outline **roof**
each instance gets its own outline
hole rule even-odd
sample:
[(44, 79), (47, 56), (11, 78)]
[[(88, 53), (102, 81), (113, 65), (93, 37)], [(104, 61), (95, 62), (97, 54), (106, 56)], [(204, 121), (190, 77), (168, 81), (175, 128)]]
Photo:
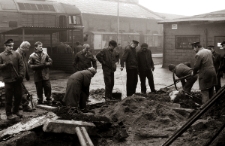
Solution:
[(171, 14), (166, 13), (154, 12), (157, 14), (163, 18), (163, 19), (167, 20), (170, 19), (168, 20), (173, 19), (174, 19), (186, 17), (188, 16), (181, 15)]
[[(81, 13), (89, 14), (104, 15), (117, 16), (117, 8), (118, 2), (116, 1), (97, 0), (56, 0), (58, 1), (71, 4), (75, 4), (78, 9), (80, 9)], [(147, 19), (153, 19), (162, 20), (162, 18), (153, 12), (142, 6), (138, 4), (132, 3), (120, 2), (119, 5), (119, 16), (124, 17), (140, 18)]]
[(26, 35), (31, 34), (37, 35), (42, 34), (50, 34), (54, 33), (68, 30), (83, 29), (83, 27), (42, 27), (26, 26), (22, 26), (24, 27), (19, 27), (9, 30), (2, 32), (0, 33), (3, 34), (15, 34), (19, 35), (23, 34), (23, 30), (24, 28), (24, 32)]
[(216, 22), (225, 21), (225, 10), (219, 10), (221, 11), (217, 11), (203, 14), (199, 15), (195, 15), (193, 16), (180, 18), (176, 19), (168, 20), (161, 21), (158, 23), (166, 23), (181, 22)]

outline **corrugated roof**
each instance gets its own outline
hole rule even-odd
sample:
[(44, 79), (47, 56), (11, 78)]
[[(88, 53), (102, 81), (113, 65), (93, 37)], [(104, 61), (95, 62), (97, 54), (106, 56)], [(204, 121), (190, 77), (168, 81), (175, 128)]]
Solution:
[[(96, 0), (95, 0), (58, 0), (58, 1), (67, 3), (74, 4), (79, 8), (82, 13), (88, 14), (107, 15), (113, 16), (117, 16), (117, 2), (115, 1)], [(134, 3), (130, 3), (120, 2), (119, 9), (119, 15), (123, 17), (143, 18), (146, 19), (155, 19), (162, 20), (162, 18), (153, 12), (139, 5)]]
[(168, 20), (161, 21), (158, 23), (166, 23), (181, 22), (210, 22), (225, 21), (225, 10), (219, 10), (221, 11), (217, 11), (203, 14), (199, 15), (197, 15), (189, 17), (185, 17), (176, 19)]

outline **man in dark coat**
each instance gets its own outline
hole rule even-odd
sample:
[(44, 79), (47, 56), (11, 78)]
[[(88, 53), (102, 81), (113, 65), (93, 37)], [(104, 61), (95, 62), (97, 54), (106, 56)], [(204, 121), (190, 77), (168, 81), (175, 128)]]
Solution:
[(81, 42), (76, 42), (75, 44), (76, 46), (74, 48), (74, 55), (75, 55), (82, 50), (83, 50), (83, 46), (79, 43)]
[(126, 64), (127, 80), (126, 86), (127, 90), (127, 96), (131, 96), (136, 92), (136, 88), (138, 80), (138, 65), (137, 60), (136, 47), (138, 46), (139, 42), (135, 40), (133, 40), (130, 45), (126, 46), (124, 53), (121, 60), (121, 71), (123, 70), (124, 66), (124, 61)]
[(217, 93), (218, 91), (221, 87), (221, 77), (223, 76), (223, 72), (221, 70), (221, 63), (222, 59), (221, 55), (214, 50), (214, 46), (210, 45), (209, 47), (208, 45), (208, 49), (212, 52), (213, 56), (213, 63), (216, 71), (217, 79), (217, 85), (215, 87)]
[(114, 73), (116, 70), (116, 62), (118, 62), (119, 56), (118, 52), (115, 50), (113, 49), (117, 46), (117, 42), (113, 40), (112, 39), (109, 43), (109, 44), (108, 48), (105, 48), (96, 55), (96, 57), (98, 60), (102, 65), (103, 72), (105, 85), (105, 98), (108, 99), (112, 99), (112, 92), (114, 85)]
[(90, 51), (90, 47), (89, 44), (84, 44), (83, 47), (84, 47), (83, 50), (82, 50), (75, 55), (75, 57), (73, 65), (75, 69), (75, 73), (77, 71), (85, 70), (93, 66), (97, 71), (97, 67), (96, 60), (93, 55)]
[(193, 71), (194, 76), (199, 70), (199, 84), (202, 96), (202, 103), (205, 104), (213, 95), (213, 89), (216, 84), (217, 86), (217, 81), (216, 72), (213, 63), (213, 57), (211, 51), (202, 47), (200, 43), (201, 42), (196, 42), (192, 43), (192, 45), (193, 48), (196, 53), (195, 57), (195, 61)]
[[(22, 86), (21, 84), (23, 80), (24, 74), (24, 66), (21, 55), (13, 50), (14, 43), (12, 39), (8, 39), (4, 44), (4, 46), (5, 50), (0, 54), (0, 64), (1, 76), (3, 77), (3, 81), (5, 84), (5, 98), (6, 102), (5, 107), (7, 119), (11, 120), (15, 118), (13, 114), (18, 115), (16, 116), (22, 117), (22, 115), (19, 111), (19, 106), (21, 101), (22, 95)], [(19, 76), (19, 78), (17, 75), (14, 70), (15, 69), (16, 70)], [(14, 101), (13, 99), (14, 96)], [(13, 103), (13, 107), (12, 105)]]
[(86, 108), (86, 103), (89, 96), (89, 88), (91, 81), (92, 77), (95, 75), (96, 71), (94, 68), (90, 68), (86, 70), (79, 71), (75, 73), (70, 76), (67, 82), (66, 92), (64, 97), (62, 101), (64, 102), (66, 106), (76, 107), (74, 108), (79, 109), (84, 112), (85, 112)]
[[(20, 46), (16, 51), (17, 52), (21, 55), (23, 62), (24, 66), (25, 78), (28, 82), (30, 79), (28, 67), (27, 58), (26, 53), (28, 52), (31, 45), (30, 44), (28, 41), (23, 41)], [(28, 101), (26, 92), (24, 88), (22, 88), (22, 98), (21, 102), (22, 106), (24, 112), (32, 112), (32, 110), (29, 105), (29, 101)]]
[(149, 84), (151, 91), (152, 92), (156, 92), (154, 82), (152, 71), (154, 71), (154, 63), (152, 59), (152, 54), (150, 50), (148, 48), (148, 44), (144, 43), (141, 45), (141, 49), (137, 52), (137, 58), (139, 73), (139, 75), (141, 83), (141, 92), (144, 94), (146, 94), (146, 76), (148, 79)]
[[(187, 76), (192, 74), (193, 70), (191, 67), (189, 62), (184, 62), (186, 63), (181, 63), (177, 65), (171, 64), (169, 66), (169, 70), (173, 72), (178, 78), (183, 78), (181, 77)], [(188, 77), (189, 78), (183, 79), (181, 81), (182, 87), (185, 92), (191, 92), (191, 90), (198, 77), (197, 74), (196, 75)]]

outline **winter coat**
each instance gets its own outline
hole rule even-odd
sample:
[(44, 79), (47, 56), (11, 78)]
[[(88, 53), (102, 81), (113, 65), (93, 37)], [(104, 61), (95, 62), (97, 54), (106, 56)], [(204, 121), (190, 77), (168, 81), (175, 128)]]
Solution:
[(138, 68), (140, 72), (143, 71), (150, 70), (154, 68), (154, 63), (152, 59), (152, 54), (150, 50), (148, 49), (145, 51), (144, 52), (141, 48), (138, 52), (137, 50), (137, 56)]
[[(67, 85), (65, 96), (64, 95), (63, 101), (67, 106), (78, 107), (79, 103), (81, 98), (87, 98), (89, 95), (89, 88), (91, 81), (92, 76), (93, 78), (93, 74), (88, 70), (82, 70), (84, 71), (79, 71), (71, 75), (68, 80)], [(81, 97), (81, 95), (83, 96), (85, 97)]]
[(78, 52), (75, 56), (75, 57), (73, 65), (75, 69), (75, 73), (77, 71), (85, 70), (93, 66), (96, 70), (97, 69), (96, 60), (92, 54), (93, 53), (89, 52), (87, 53), (82, 50), (83, 51)]
[(29, 58), (28, 63), (29, 67), (33, 70), (34, 74), (34, 81), (37, 82), (44, 80), (49, 80), (49, 68), (52, 64), (52, 60), (47, 53), (42, 52), (41, 54), (40, 52), (40, 56), (38, 53), (35, 52), (31, 54)]
[(24, 52), (19, 48), (15, 51), (17, 52), (21, 55), (24, 66), (25, 77), (28, 78), (29, 78), (29, 76), (28, 63), (26, 53)]
[(193, 71), (196, 75), (199, 70), (199, 82), (200, 90), (206, 90), (216, 85), (217, 84), (217, 80), (216, 73), (213, 63), (213, 57), (211, 51), (210, 51), (206, 49), (203, 48), (199, 49), (198, 53), (196, 53), (195, 58), (194, 68)]
[(107, 48), (105, 48), (97, 54), (96, 57), (101, 64), (102, 64), (102, 68), (104, 72), (115, 72), (116, 70), (116, 62), (118, 62), (119, 57), (119, 53), (116, 51), (115, 50), (111, 51)]
[(138, 69), (137, 56), (136, 52), (136, 48), (131, 48), (131, 47), (129, 44), (125, 49), (124, 53), (121, 59), (121, 67), (124, 67), (124, 62), (126, 63), (126, 67), (127, 71), (129, 69)]
[(17, 52), (13, 51), (10, 52), (12, 53), (9, 53), (5, 51), (0, 54), (0, 65), (1, 75), (3, 78), (3, 82), (7, 83), (8, 82), (12, 82), (16, 81), (17, 76), (15, 72), (11, 66), (5, 66), (4, 64), (11, 61), (12, 62), (14, 67), (18, 74), (22, 77), (24, 77), (24, 66), (21, 55)]

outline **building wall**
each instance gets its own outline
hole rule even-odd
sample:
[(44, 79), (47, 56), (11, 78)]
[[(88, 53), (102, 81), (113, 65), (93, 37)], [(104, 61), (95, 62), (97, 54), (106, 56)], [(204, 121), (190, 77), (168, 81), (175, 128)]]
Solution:
[[(158, 44), (156, 50), (158, 49), (159, 52), (162, 52), (162, 26), (160, 23), (159, 25), (157, 20), (149, 19), (142, 19), (134, 18), (120, 17), (119, 20), (120, 20), (119, 25), (120, 29), (120, 33), (138, 33), (141, 35), (137, 38), (139, 38), (140, 43), (146, 42), (146, 40), (149, 40), (149, 36), (146, 35), (159, 35), (161, 40), (159, 42), (157, 39), (157, 43), (154, 44)], [(112, 32), (116, 33), (118, 24), (117, 23), (117, 17), (113, 16), (91, 15), (93, 14), (82, 14), (83, 17), (84, 33), (87, 33), (91, 31), (106, 32)], [(124, 41), (125, 40), (120, 40), (121, 36), (119, 39), (119, 43), (123, 43)], [(148, 44), (151, 46), (152, 46), (152, 44)], [(143, 37), (140, 36), (142, 35)], [(126, 40), (129, 41), (131, 40)]]
[[(187, 22), (189, 23), (178, 23), (177, 25), (177, 29), (172, 29), (172, 24), (164, 24), (164, 43), (163, 52), (164, 54), (163, 67), (167, 67), (170, 64), (178, 64), (182, 62), (186, 62), (187, 61), (192, 63), (193, 66), (194, 62), (195, 52), (191, 49), (177, 49), (175, 43), (176, 45), (176, 36), (198, 35), (200, 36), (200, 40), (199, 40), (203, 46), (203, 47), (207, 47), (209, 45), (215, 45), (219, 42), (216, 42), (216, 37), (219, 36), (225, 36), (225, 29), (224, 25), (225, 23), (213, 23), (209, 24), (199, 23), (191, 23)], [(222, 54), (223, 54), (223, 49), (222, 51), (219, 47), (215, 47), (216, 51)]]

